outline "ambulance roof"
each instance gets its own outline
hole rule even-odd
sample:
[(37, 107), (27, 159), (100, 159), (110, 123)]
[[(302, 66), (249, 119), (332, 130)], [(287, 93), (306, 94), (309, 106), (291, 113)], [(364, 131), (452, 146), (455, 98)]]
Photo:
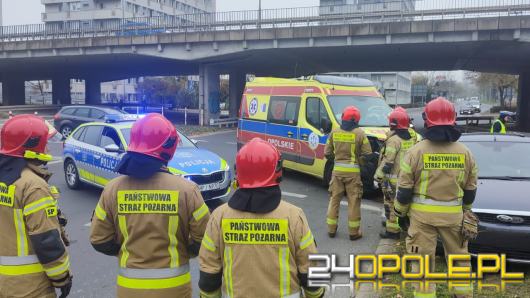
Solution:
[(316, 75), (316, 76), (297, 78), (286, 78), (264, 77), (257, 77), (252, 80), (248, 85), (262, 85), (260, 84), (272, 85), (276, 84), (281, 85), (290, 85), (313, 84), (318, 83), (322, 84), (342, 86), (355, 87), (375, 87), (375, 84), (371, 81), (366, 79), (358, 78), (349, 78), (336, 76), (326, 75)]

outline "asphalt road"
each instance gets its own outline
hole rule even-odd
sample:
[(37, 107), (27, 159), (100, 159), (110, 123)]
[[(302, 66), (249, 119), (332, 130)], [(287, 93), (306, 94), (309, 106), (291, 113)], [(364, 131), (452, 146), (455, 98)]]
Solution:
[[(89, 242), (89, 224), (92, 212), (97, 203), (101, 190), (87, 186), (79, 190), (71, 190), (67, 188), (64, 178), (63, 163), (59, 160), (51, 162), (49, 168), (54, 174), (50, 182), (61, 189), (60, 208), (68, 215), (69, 222), (67, 227), (72, 243), (69, 249), (74, 277), (74, 284), (71, 297), (115, 297), (115, 282), (118, 263), (116, 257), (110, 257), (97, 253), (91, 246)], [(284, 195), (284, 199), (302, 208), (306, 214), (321, 253), (338, 253), (339, 260), (347, 260), (348, 254), (374, 253), (380, 240), (378, 234), (381, 229), (381, 204), (373, 201), (364, 201), (362, 208), (362, 222), (363, 238), (355, 242), (349, 241), (347, 227), (347, 206), (341, 205), (339, 230), (336, 238), (330, 240), (327, 236), (327, 229), (325, 221), (328, 201), (327, 189), (321, 185), (318, 179), (298, 173), (287, 171), (281, 186)], [(195, 138), (198, 142), (198, 146), (212, 151), (225, 158), (230, 165), (234, 164), (236, 149), (236, 139), (235, 132), (230, 131), (225, 133)], [(194, 290), (194, 297), (198, 297), (198, 267), (197, 262), (194, 258), (191, 262), (192, 283)], [(50, 150), (54, 156), (60, 157), (62, 153), (61, 144), (50, 144)], [(349, 297), (346, 291), (335, 293), (334, 297)], [(347, 282), (347, 277), (339, 279), (340, 282)]]

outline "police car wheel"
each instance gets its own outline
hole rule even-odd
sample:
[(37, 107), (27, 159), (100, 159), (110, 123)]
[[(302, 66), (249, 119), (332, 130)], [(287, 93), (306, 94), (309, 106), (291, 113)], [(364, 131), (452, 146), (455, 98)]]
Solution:
[(78, 189), (80, 186), (81, 182), (79, 178), (79, 175), (78, 170), (75, 164), (72, 160), (69, 159), (65, 161), (64, 167), (65, 175), (65, 179), (67, 186), (71, 189)]
[(61, 135), (65, 138), (66, 138), (70, 135), (72, 131), (72, 127), (68, 125), (63, 125), (60, 130)]

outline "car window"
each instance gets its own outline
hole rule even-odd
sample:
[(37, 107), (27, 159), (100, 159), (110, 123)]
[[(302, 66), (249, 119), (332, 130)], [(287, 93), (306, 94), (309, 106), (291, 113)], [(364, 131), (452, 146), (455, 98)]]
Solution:
[(99, 119), (103, 119), (105, 117), (105, 113), (102, 111), (98, 109), (91, 109), (91, 117), (89, 118)]
[(63, 110), (62, 109), (61, 114), (69, 115), (73, 115), (75, 110), (74, 108), (68, 108)]
[(271, 97), (270, 102), (270, 106), (268, 115), (268, 119), (270, 122), (291, 125), (297, 125), (299, 107), (300, 103), (300, 98), (294, 97)]
[(325, 107), (321, 99), (319, 98), (308, 98), (306, 105), (306, 118), (307, 122), (315, 128), (319, 130), (323, 128), (322, 125), (322, 120), (326, 119), (329, 120), (329, 117)]
[(478, 175), (483, 178), (492, 177), (500, 177), (504, 176), (513, 177), (530, 177), (530, 153), (530, 143), (502, 142), (469, 142), (463, 141), (465, 144), (471, 151), (476, 161), (478, 168)]
[(122, 146), (121, 141), (117, 132), (114, 128), (110, 127), (104, 127), (103, 130), (101, 137), (100, 143), (100, 147), (104, 148), (105, 147), (109, 145), (114, 144), (120, 148), (122, 148)]
[(98, 146), (100, 137), (103, 129), (103, 126), (99, 126), (96, 125), (92, 126), (87, 126), (83, 141), (88, 144), (96, 146)]
[(80, 127), (82, 128), (77, 129), (73, 135), (72, 134), (72, 138), (76, 139), (77, 140), (82, 140), (82, 137), (86, 129), (85, 127)]
[(89, 118), (90, 113), (90, 109), (88, 108), (79, 108), (75, 111), (74, 115), (80, 117)]
[(377, 126), (381, 127), (388, 126), (388, 115), (392, 110), (382, 98), (369, 96), (339, 95), (337, 96), (328, 96), (328, 101), (330, 105), (337, 122), (341, 123), (341, 116), (344, 109), (349, 106), (356, 106), (360, 111), (362, 116), (359, 125), (362, 126)]

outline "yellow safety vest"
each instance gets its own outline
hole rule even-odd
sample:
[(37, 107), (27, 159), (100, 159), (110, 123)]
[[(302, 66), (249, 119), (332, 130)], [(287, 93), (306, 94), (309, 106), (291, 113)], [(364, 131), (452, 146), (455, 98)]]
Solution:
[(506, 134), (506, 128), (503, 122), (499, 119), (497, 119), (492, 125), (490, 129), (490, 133), (493, 134), (494, 132), (494, 127), (495, 123), (499, 123), (501, 125), (501, 129), (498, 133), (502, 134)]

